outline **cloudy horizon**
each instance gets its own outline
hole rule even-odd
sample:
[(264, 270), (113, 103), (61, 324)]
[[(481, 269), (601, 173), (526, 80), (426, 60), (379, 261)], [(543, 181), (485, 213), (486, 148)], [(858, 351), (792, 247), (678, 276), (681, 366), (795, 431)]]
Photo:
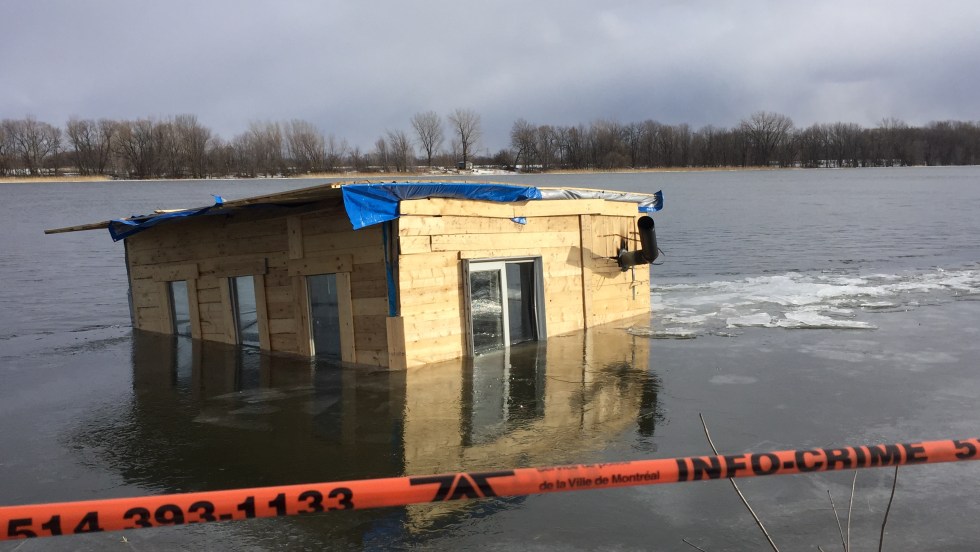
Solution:
[(457, 108), (474, 110), (482, 119), (481, 153), (508, 147), (510, 126), (520, 117), (536, 124), (570, 125), (605, 119), (625, 123), (650, 119), (670, 124), (731, 127), (757, 110), (788, 115), (797, 126), (841, 121), (870, 126), (891, 117), (917, 126), (940, 120), (980, 121), (980, 32), (980, 3), (963, 1), (908, 2), (821, 0), (804, 4), (767, 0), (727, 3), (702, 0), (589, 2), (571, 1), (465, 3), (439, 0), (422, 4), (389, 2), (235, 1), (144, 3), (112, 0), (87, 2), (53, 1), (0, 3), (4, 29), (0, 36), (0, 119), (29, 116), (60, 126), (71, 117), (127, 119), (192, 114), (227, 140), (246, 129), (250, 121), (308, 120), (324, 132), (366, 150), (389, 129), (409, 131), (412, 114), (432, 110), (444, 117)]

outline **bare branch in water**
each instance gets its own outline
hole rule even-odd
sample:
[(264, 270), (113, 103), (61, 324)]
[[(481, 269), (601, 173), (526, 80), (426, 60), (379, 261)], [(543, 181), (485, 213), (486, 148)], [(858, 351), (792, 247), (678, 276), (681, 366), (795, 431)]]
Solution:
[(847, 522), (847, 537), (845, 547), (845, 552), (848, 552), (850, 549), (850, 543), (851, 515), (853, 508), (853, 501), (855, 493), (856, 482), (857, 474), (856, 470), (853, 477), (852, 482), (851, 494), (849, 502)]
[(683, 542), (696, 549), (702, 552), (707, 552), (707, 551), (690, 542), (687, 538), (683, 538), (682, 541)]
[(837, 512), (835, 504), (832, 497), (831, 491), (828, 489), (827, 491), (829, 496), (832, 507), (833, 512), (838, 526), (841, 539), (842, 546), (845, 552), (846, 552), (847, 548), (847, 544), (845, 539), (839, 516)]
[[(749, 511), (753, 518), (775, 552), (779, 552), (778, 548), (764, 526), (762, 522), (748, 502), (740, 490), (734, 478), (728, 478), (743, 503)], [(699, 415), (707, 439), (715, 455), (719, 454), (717, 449), (714, 444), (703, 416), (700, 412)]]
[(887, 505), (882, 524), (881, 529), (879, 545), (879, 552), (882, 551), (885, 528), (890, 510), (896, 490), (898, 473), (898, 467), (896, 465), (890, 497)]

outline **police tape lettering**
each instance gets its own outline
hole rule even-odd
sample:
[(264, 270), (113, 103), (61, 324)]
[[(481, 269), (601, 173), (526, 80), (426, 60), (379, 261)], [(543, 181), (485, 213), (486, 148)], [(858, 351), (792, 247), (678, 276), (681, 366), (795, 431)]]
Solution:
[(419, 503), (655, 484), (904, 465), (977, 460), (980, 449), (980, 438), (833, 448), (824, 448), (561, 466), (364, 480), (73, 502), (0, 507), (0, 540), (41, 537), (268, 517), (314, 514), (332, 511), (397, 506)]

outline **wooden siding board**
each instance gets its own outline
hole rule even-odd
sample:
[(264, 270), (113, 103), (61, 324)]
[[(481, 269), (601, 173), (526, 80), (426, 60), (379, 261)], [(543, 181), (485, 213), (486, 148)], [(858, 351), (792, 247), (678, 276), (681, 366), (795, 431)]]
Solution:
[(385, 321), (386, 325), (386, 336), (388, 357), (387, 364), (389, 368), (399, 370), (407, 368), (406, 355), (406, 343), (404, 321), (406, 320), (401, 316), (386, 317)]
[(255, 296), (256, 302), (260, 348), (265, 350), (269, 350), (271, 346), (269, 319), (266, 292), (266, 283), (264, 275), (256, 275), (254, 278)]
[(577, 230), (573, 231), (523, 234), (525, 233), (507, 234), (465, 234), (432, 236), (432, 251), (463, 251), (505, 249), (534, 249), (578, 246), (580, 242), (580, 233)]
[(237, 327), (234, 310), (232, 306), (231, 290), (228, 278), (220, 278), (219, 285), (222, 300), (220, 316), (222, 336), (225, 343), (232, 344), (237, 344)]
[(187, 280), (188, 301), (191, 326), (191, 337), (195, 339), (202, 339), (202, 331), (201, 327), (202, 321), (200, 313), (200, 303), (197, 283), (197, 279)]
[(355, 347), (356, 337), (354, 325), (354, 308), (351, 297), (350, 290), (350, 275), (347, 273), (339, 273), (336, 275), (338, 299), (338, 313), (340, 321), (340, 335), (341, 357), (344, 362), (355, 362)]
[(311, 331), (308, 294), (306, 276), (293, 276), (293, 296), (295, 323), (296, 349), (293, 351), (302, 355), (311, 356), (313, 351)]
[(303, 228), (302, 221), (299, 216), (290, 216), (286, 218), (287, 226), (289, 259), (299, 259), (303, 257)]
[(302, 276), (322, 274), (341, 273), (346, 273), (351, 272), (353, 265), (353, 258), (349, 255), (332, 255), (334, 256), (311, 257), (304, 257), (303, 259), (291, 260), (289, 264), (288, 272), (290, 276)]
[(592, 296), (589, 284), (592, 278), (594, 247), (592, 217), (591, 215), (580, 215), (580, 238), (581, 242), (580, 249), (581, 274), (580, 287), (582, 300), (583, 326), (587, 330), (590, 326), (590, 322), (592, 310)]

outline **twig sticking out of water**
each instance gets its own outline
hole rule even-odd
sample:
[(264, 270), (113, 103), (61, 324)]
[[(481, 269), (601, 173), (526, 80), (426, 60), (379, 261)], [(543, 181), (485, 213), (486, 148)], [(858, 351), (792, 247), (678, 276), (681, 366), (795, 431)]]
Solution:
[(848, 509), (847, 526), (847, 537), (845, 547), (845, 552), (849, 552), (850, 548), (850, 542), (851, 516), (853, 508), (853, 501), (855, 493), (856, 481), (857, 475), (857, 471), (855, 471), (852, 481), (852, 485), (851, 492)]
[(879, 545), (879, 552), (882, 551), (885, 528), (897, 485), (898, 471), (898, 467), (896, 465), (890, 497), (887, 505), (882, 524), (881, 529)]
[[(748, 502), (740, 490), (734, 478), (728, 478), (734, 489), (750, 513), (760, 529), (763, 533), (771, 546), (774, 552), (779, 552), (778, 548), (764, 526), (762, 522)], [(703, 416), (700, 412), (699, 415), (700, 419), (707, 439), (715, 455), (719, 454), (717, 449), (714, 444)]]
[(707, 552), (707, 551), (692, 543), (686, 538), (683, 538), (682, 541), (683, 542), (696, 549), (702, 552)]
[(847, 544), (845, 539), (839, 516), (837, 512), (835, 504), (832, 497), (831, 491), (828, 489), (827, 491), (829, 496), (833, 512), (838, 526), (842, 544), (843, 549), (846, 552), (847, 548)]

